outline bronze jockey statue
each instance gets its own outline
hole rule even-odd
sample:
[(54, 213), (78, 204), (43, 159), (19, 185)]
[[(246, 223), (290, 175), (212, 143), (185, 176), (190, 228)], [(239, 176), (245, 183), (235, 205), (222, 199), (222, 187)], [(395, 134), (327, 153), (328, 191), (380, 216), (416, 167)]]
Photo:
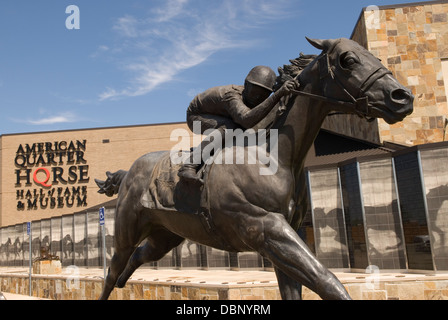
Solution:
[[(201, 152), (207, 145), (209, 150), (215, 150), (221, 148), (226, 129), (240, 129), (245, 130), (253, 127), (266, 117), (283, 96), (289, 94), (291, 90), (298, 89), (299, 85), (297, 81), (291, 80), (286, 81), (274, 94), (273, 89), (276, 82), (276, 74), (271, 68), (264, 66), (256, 66), (249, 73), (245, 80), (244, 86), (230, 85), (211, 88), (200, 94), (195, 97), (190, 104), (187, 110), (187, 123), (190, 129), (193, 131), (193, 125), (197, 120), (200, 124), (201, 134), (206, 130), (214, 129), (220, 132), (222, 139), (204, 139), (198, 148)], [(187, 181), (202, 182), (197, 173), (201, 165), (208, 159), (201, 159), (202, 162), (194, 161), (192, 151), (189, 161), (183, 165), (178, 174), (180, 178)], [(196, 135), (200, 132), (194, 132)]]

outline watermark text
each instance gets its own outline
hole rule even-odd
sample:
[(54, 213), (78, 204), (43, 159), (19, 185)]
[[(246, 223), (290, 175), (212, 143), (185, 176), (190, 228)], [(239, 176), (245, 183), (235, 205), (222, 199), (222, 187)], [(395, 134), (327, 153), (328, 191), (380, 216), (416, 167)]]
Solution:
[(74, 5), (70, 5), (66, 7), (66, 14), (70, 15), (66, 18), (65, 25), (68, 30), (79, 30), (80, 28), (80, 10), (78, 6)]
[[(242, 129), (210, 130), (206, 130), (202, 133), (207, 137), (203, 139), (212, 142), (202, 149), (197, 147), (192, 151), (194, 156), (190, 157), (190, 152), (179, 152), (184, 147), (190, 145), (191, 139), (190, 133), (184, 129), (174, 129), (170, 136), (170, 141), (177, 141), (178, 143), (172, 147), (170, 154), (171, 160), (174, 164), (199, 164), (203, 163), (210, 164), (240, 164), (259, 165), (259, 175), (274, 175), (278, 169), (278, 130), (274, 129), (267, 130), (263, 129), (256, 130), (252, 129), (248, 129), (244, 131)], [(199, 146), (201, 142), (201, 124), (198, 120), (193, 123), (193, 145)]]

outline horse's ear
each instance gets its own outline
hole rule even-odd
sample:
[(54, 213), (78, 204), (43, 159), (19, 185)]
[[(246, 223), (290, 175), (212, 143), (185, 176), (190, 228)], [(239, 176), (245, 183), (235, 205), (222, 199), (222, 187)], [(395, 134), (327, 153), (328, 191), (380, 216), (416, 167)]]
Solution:
[(332, 40), (310, 39), (312, 38), (310, 38), (306, 37), (307, 41), (316, 48), (321, 50), (326, 51), (331, 48), (332, 44)]
[(312, 45), (316, 48), (322, 50), (324, 50), (324, 42), (325, 40), (316, 39), (312, 39), (307, 37), (305, 37), (310, 44)]

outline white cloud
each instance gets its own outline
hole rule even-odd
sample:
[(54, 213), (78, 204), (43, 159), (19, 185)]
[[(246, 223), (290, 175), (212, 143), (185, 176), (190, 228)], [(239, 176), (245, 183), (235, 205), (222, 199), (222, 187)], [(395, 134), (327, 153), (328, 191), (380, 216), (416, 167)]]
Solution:
[(95, 58), (106, 52), (110, 50), (108, 46), (104, 45), (100, 45), (90, 56), (91, 58)]
[(204, 89), (203, 88), (197, 89), (199, 88), (192, 88), (187, 91), (187, 96), (191, 98), (193, 98), (197, 95), (204, 91)]
[(31, 125), (50, 125), (62, 123), (68, 123), (75, 122), (79, 120), (77, 116), (71, 112), (60, 113), (62, 114), (45, 116), (39, 119), (31, 119), (24, 121), (27, 123)]
[(158, 22), (163, 22), (168, 21), (179, 15), (183, 12), (185, 4), (186, 5), (188, 1), (189, 0), (167, 0), (166, 2), (166, 6), (162, 8), (157, 8), (153, 10), (157, 17), (156, 18)]
[(99, 100), (101, 101), (106, 100), (113, 97), (117, 96), (117, 94), (116, 90), (109, 88), (107, 88), (107, 90), (99, 95)]
[(116, 24), (113, 28), (113, 29), (118, 31), (121, 35), (127, 37), (134, 38), (138, 36), (138, 29), (136, 28), (138, 23), (138, 20), (134, 17), (127, 15), (126, 16), (119, 18)]
[(126, 87), (121, 89), (108, 88), (98, 96), (100, 100), (114, 99), (123, 96), (137, 96), (146, 94), (163, 84), (175, 80), (181, 72), (205, 62), (215, 53), (227, 49), (246, 48), (251, 47), (263, 40), (261, 32), (254, 32), (274, 21), (281, 19), (292, 12), (290, 1), (281, 0), (275, 2), (264, 0), (229, 0), (224, 2), (202, 1), (198, 4), (193, 0), (168, 0), (158, 7), (153, 8), (150, 15), (142, 18), (126, 15), (118, 19), (113, 28), (122, 37), (122, 50), (110, 50), (117, 52), (126, 51), (136, 58), (131, 62), (128, 56), (120, 61), (122, 68), (129, 72), (131, 76)]

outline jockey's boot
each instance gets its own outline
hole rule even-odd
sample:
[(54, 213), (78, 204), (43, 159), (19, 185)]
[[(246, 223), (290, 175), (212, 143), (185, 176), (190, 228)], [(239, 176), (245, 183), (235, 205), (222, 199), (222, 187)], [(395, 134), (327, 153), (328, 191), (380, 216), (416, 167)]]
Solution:
[(185, 164), (179, 169), (178, 174), (178, 176), (185, 181), (192, 182), (200, 182), (202, 185), (202, 179), (198, 176), (197, 171), (200, 166), (200, 164)]
[[(178, 171), (178, 176), (185, 181), (198, 183), (202, 184), (204, 183), (200, 176), (197, 173), (201, 166), (203, 164), (207, 162), (217, 150), (222, 148), (223, 136), (224, 129), (216, 129), (213, 133), (208, 136), (208, 138), (204, 139), (199, 146), (195, 150), (191, 152), (189, 162), (184, 164)], [(203, 154), (203, 150), (207, 147), (209, 154)], [(198, 155), (199, 151), (199, 155), (200, 161), (195, 161)], [(212, 140), (209, 136), (213, 136)]]

